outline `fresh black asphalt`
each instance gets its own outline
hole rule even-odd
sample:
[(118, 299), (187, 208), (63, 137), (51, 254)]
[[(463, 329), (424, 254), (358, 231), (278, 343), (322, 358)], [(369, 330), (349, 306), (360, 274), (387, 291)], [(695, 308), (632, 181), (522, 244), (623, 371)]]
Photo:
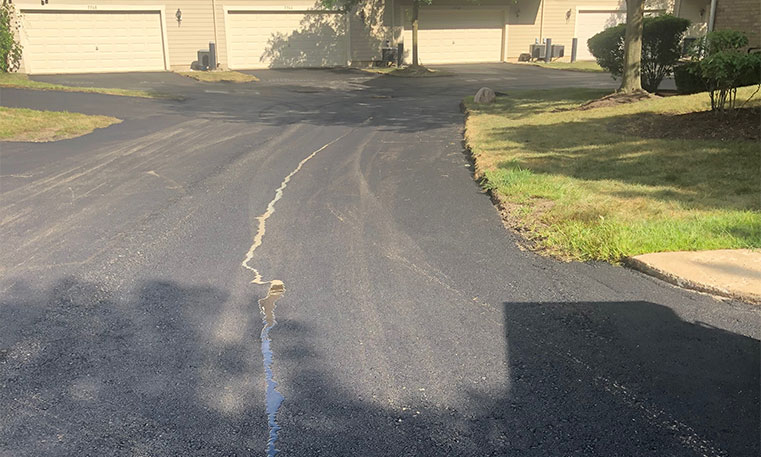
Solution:
[(759, 456), (761, 315), (757, 307), (681, 290), (621, 267), (598, 263), (564, 263), (522, 250), (474, 179), (462, 142), (463, 116), (457, 107), (462, 97), (485, 85), (504, 92), (524, 88), (615, 87), (607, 76), (504, 65), (452, 66), (455, 76), (421, 79), (378, 77), (347, 70), (257, 72), (260, 84), (200, 84), (173, 74), (75, 75), (40, 78), (68, 84), (157, 90), (184, 96), (184, 101), (139, 99), (88, 94), (0, 90), (1, 105), (115, 115), (125, 121), (76, 139), (49, 143), (0, 143), (0, 456), (264, 456), (268, 435), (258, 301), (268, 292), (242, 264), (277, 188), (301, 161), (317, 151), (287, 183), (250, 262), (268, 280), (282, 280), (286, 290), (275, 310), (277, 325), (271, 330), (274, 378), (285, 399), (276, 417), (281, 428), (276, 447), (286, 456)]

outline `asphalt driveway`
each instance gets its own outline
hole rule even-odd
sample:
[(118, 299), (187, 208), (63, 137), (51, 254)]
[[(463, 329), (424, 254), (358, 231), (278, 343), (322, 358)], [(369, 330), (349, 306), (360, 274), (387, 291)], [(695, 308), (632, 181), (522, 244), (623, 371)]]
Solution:
[[(489, 200), (473, 180), (470, 162), (462, 147), (461, 97), (484, 85), (506, 92), (520, 88), (616, 86), (608, 76), (510, 65), (454, 67), (456, 76), (424, 79), (380, 78), (350, 70), (256, 72), (263, 82), (249, 85), (195, 83), (172, 74), (74, 75), (39, 78), (69, 84), (159, 90), (185, 96), (185, 101), (147, 100), (97, 95), (0, 89), (1, 104), (116, 115), (125, 122), (76, 139), (44, 144), (1, 143), (0, 150), (0, 427), (0, 456), (213, 456), (272, 455), (275, 446), (285, 456), (499, 456), (758, 456), (761, 315), (756, 307), (684, 291), (621, 267), (594, 263), (563, 263), (520, 250)], [(286, 288), (274, 305), (275, 326), (258, 308), (273, 283)]]

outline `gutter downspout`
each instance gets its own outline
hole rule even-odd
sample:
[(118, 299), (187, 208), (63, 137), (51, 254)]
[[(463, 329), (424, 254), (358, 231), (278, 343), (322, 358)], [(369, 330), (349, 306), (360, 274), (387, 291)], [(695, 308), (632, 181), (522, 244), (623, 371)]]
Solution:
[[(217, 47), (216, 58), (218, 61), (219, 59), (219, 44), (217, 32), (216, 9), (215, 0), (211, 0), (212, 10), (213, 25), (214, 41)], [(216, 67), (216, 63), (215, 61), (215, 65)]]
[(716, 11), (717, 3), (718, 0), (711, 0), (710, 12), (709, 16), (708, 25), (708, 31), (709, 33), (713, 31), (714, 29)]
[(543, 28), (544, 18), (545, 0), (541, 0), (541, 12), (540, 21), (539, 40), (539, 44), (543, 43)]
[(395, 1), (391, 0), (391, 33), (392, 31), (391, 39), (392, 37), (391, 42), (392, 46), (396, 46), (397, 42), (396, 36), (395, 21)]

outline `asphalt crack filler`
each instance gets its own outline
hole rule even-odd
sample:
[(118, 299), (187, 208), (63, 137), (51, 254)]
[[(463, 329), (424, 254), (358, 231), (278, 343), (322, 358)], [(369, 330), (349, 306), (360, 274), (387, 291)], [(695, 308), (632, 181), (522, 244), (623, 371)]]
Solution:
[(351, 130), (324, 145), (301, 160), (295, 169), (284, 178), (280, 185), (275, 191), (275, 196), (268, 204), (264, 213), (257, 217), (258, 227), (251, 246), (248, 251), (242, 263), (242, 267), (252, 272), (254, 277), (251, 283), (261, 285), (268, 285), (269, 287), (266, 297), (258, 301), (262, 318), (263, 327), (260, 334), (262, 355), (265, 372), (266, 388), (266, 411), (268, 419), (269, 436), (266, 450), (268, 457), (273, 457), (277, 454), (276, 443), (280, 427), (277, 423), (276, 417), (279, 407), (285, 398), (277, 390), (277, 383), (274, 379), (273, 370), (273, 356), (269, 334), (270, 330), (276, 325), (275, 314), (276, 302), (285, 292), (284, 283), (279, 279), (264, 280), (261, 273), (250, 264), (256, 250), (262, 243), (266, 230), (266, 221), (275, 211), (275, 204), (283, 197), (283, 193), (292, 177), (298, 173), (305, 164), (319, 153), (348, 135)]

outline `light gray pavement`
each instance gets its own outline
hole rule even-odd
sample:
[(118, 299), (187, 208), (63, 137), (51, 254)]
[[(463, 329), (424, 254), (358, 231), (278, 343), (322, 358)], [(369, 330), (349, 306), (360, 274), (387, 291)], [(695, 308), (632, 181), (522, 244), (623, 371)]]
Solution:
[[(242, 264), (260, 229), (259, 219), (288, 175), (287, 185), (266, 221), (266, 232), (249, 263), (267, 279), (283, 280), (286, 291), (275, 309), (276, 326), (270, 331), (274, 378), (284, 399), (278, 414), (280, 456), (552, 456), (758, 456), (761, 315), (757, 307), (685, 291), (629, 269), (598, 263), (563, 263), (520, 250), (472, 176), (471, 165), (462, 147), (461, 98), (484, 84), (499, 90), (567, 86), (614, 87), (605, 75), (571, 74), (559, 77), (554, 70), (505, 66), (460, 67), (459, 76), (421, 80), (364, 77), (353, 72), (258, 72), (263, 83), (242, 86), (195, 84), (171, 75), (96, 75), (45, 77), (50, 81), (158, 89), (187, 96), (184, 102), (0, 89), (1, 104), (118, 115), (124, 122), (79, 138), (47, 144), (4, 143), (0, 148), (0, 446), (1, 456), (226, 456), (263, 455), (269, 434), (258, 302), (268, 292)], [(479, 76), (499, 71), (503, 79), (487, 81)]]

